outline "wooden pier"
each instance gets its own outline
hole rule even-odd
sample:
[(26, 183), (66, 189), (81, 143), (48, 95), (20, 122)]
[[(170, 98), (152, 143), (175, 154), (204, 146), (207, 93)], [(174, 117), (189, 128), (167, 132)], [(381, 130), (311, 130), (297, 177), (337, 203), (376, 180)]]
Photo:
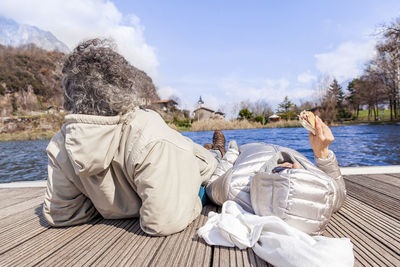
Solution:
[[(53, 228), (48, 225), (41, 215), (41, 206), (45, 189), (41, 187), (29, 187), (27, 188), (0, 188), (0, 266), (165, 266), (269, 266), (269, 264), (257, 257), (251, 249), (243, 250), (214, 246), (209, 246), (196, 236), (196, 230), (206, 222), (208, 212), (218, 209), (214, 206), (206, 206), (199, 217), (183, 232), (166, 237), (151, 237), (142, 232), (137, 219), (123, 220), (107, 220), (98, 218), (89, 223), (73, 227)], [(400, 266), (400, 173), (387, 174), (345, 175), (348, 196), (345, 203), (339, 212), (334, 214), (324, 235), (331, 237), (348, 237), (353, 241), (356, 266)]]

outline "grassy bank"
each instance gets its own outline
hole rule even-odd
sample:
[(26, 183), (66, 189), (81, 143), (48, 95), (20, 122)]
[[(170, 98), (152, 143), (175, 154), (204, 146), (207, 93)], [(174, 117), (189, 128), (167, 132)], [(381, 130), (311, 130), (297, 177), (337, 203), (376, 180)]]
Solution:
[(17, 141), (28, 140), (49, 139), (59, 130), (64, 122), (65, 113), (57, 113), (53, 114), (25, 115), (19, 116), (15, 116), (4, 118), (5, 117), (0, 118), (0, 141)]
[[(0, 141), (13, 141), (49, 139), (59, 130), (64, 122), (64, 113), (59, 113), (55, 114), (45, 114), (30, 116), (22, 116), (6, 118), (0, 118)], [(222, 130), (243, 129), (266, 128), (286, 128), (301, 127), (300, 122), (296, 120), (288, 121), (271, 122), (265, 125), (255, 122), (244, 120), (233, 120), (229, 121), (225, 120), (206, 120), (202, 121), (196, 121), (191, 124), (176, 126), (172, 121), (167, 124), (172, 128), (178, 131), (205, 131)], [(367, 123), (373, 125), (398, 123), (391, 121), (375, 121), (357, 120), (355, 121), (345, 121), (341, 123), (335, 123), (330, 126), (347, 126)]]
[(197, 121), (193, 122), (189, 130), (192, 131), (204, 131), (221, 130), (242, 129), (248, 129), (261, 128), (264, 126), (263, 125), (257, 122), (252, 122), (245, 120), (234, 120), (228, 121), (226, 120), (216, 119), (214, 120), (207, 120)]
[(13, 133), (4, 133), (0, 134), (0, 142), (5, 141), (16, 141), (37, 140), (48, 140), (52, 138), (52, 136), (58, 131), (50, 130), (35, 130), (31, 131), (21, 131)]
[(215, 120), (210, 120), (196, 121), (191, 124), (191, 126), (181, 127), (183, 126), (178, 126), (172, 123), (168, 123), (169, 126), (174, 129), (180, 131), (204, 131), (223, 130), (244, 129), (267, 128), (288, 128), (301, 127), (301, 124), (297, 120), (287, 121), (271, 122), (265, 125), (258, 122), (249, 121), (245, 120), (232, 120), (230, 121), (217, 119)]

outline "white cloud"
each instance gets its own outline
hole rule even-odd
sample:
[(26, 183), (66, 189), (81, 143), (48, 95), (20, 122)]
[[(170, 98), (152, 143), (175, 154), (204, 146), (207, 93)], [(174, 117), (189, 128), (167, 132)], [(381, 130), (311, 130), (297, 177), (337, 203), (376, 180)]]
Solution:
[(261, 79), (247, 80), (241, 79), (237, 77), (229, 77), (221, 80), (219, 86), (223, 91), (226, 96), (233, 101), (239, 101), (247, 99), (251, 101), (255, 101), (259, 99), (265, 99), (270, 102), (275, 102), (280, 100), (284, 97), (287, 92), (290, 83), (287, 79), (283, 78), (274, 80), (275, 79)]
[[(202, 100), (207, 104), (206, 106), (216, 111), (221, 108), (221, 104), (225, 103), (224, 102), (213, 95), (209, 94), (203, 94), (202, 96)], [(196, 108), (196, 106), (193, 107)]]
[(226, 97), (219, 97), (223, 100), (222, 103), (228, 102), (232, 103), (239, 102), (243, 100), (248, 100), (253, 102), (262, 99), (266, 100), (271, 106), (274, 111), (283, 100), (285, 96), (288, 96), (291, 101), (297, 103), (301, 100), (311, 99), (315, 92), (312, 88), (297, 87), (293, 87), (287, 78), (273, 79), (264, 79), (244, 80), (237, 77), (229, 77), (221, 80), (219, 86), (224, 93)]
[(158, 60), (153, 47), (146, 43), (143, 32), (144, 28), (138, 17), (133, 14), (124, 16), (111, 1), (99, 0), (2, 0), (0, 3), (0, 15), (13, 19), (19, 23), (33, 25), (51, 32), (71, 49), (79, 42), (83, 40), (95, 37), (100, 37), (113, 38), (116, 42), (118, 47), (118, 51), (124, 56), (135, 66), (145, 71), (155, 79), (157, 75)]
[(308, 72), (304, 72), (298, 75), (297, 80), (298, 82), (303, 83), (308, 83), (316, 80), (318, 78), (314, 75), (312, 75), (310, 71), (306, 71)]
[(200, 95), (204, 102), (204, 106), (216, 110), (220, 109), (227, 114), (228, 119), (237, 117), (237, 105), (242, 101), (248, 101), (255, 102), (259, 100), (265, 100), (275, 112), (279, 103), (281, 103), (286, 95), (290, 100), (297, 104), (301, 104), (301, 101), (312, 100), (315, 93), (313, 87), (306, 84), (296, 84), (296, 81), (292, 82), (283, 77), (278, 79), (264, 78), (248, 78), (238, 73), (234, 73), (217, 80), (203, 79), (199, 78), (187, 80), (183, 83), (178, 83), (172, 87), (162, 87), (159, 89), (160, 95), (168, 96), (170, 94), (176, 94), (182, 101), (182, 108), (193, 110), (197, 107), (197, 101)]
[(333, 76), (340, 82), (349, 79), (354, 78), (358, 76), (362, 73), (363, 66), (366, 62), (374, 57), (375, 53), (375, 41), (373, 40), (360, 43), (352, 42), (346, 42), (341, 44), (333, 51), (327, 53), (317, 54), (315, 55), (316, 61), (316, 66), (319, 71)]

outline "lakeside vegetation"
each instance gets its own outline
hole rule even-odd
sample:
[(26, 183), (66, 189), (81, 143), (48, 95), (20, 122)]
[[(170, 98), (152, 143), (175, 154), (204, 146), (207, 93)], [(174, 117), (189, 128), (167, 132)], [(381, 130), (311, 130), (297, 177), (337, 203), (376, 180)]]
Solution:
[[(36, 140), (46, 140), (51, 138), (61, 127), (64, 122), (64, 117), (67, 113), (56, 113), (54, 114), (24, 115), (5, 118), (0, 119), (0, 141), (13, 141)], [(219, 119), (196, 121), (189, 119), (182, 120), (175, 119), (166, 123), (172, 128), (178, 131), (204, 131), (223, 130), (244, 129), (267, 128), (285, 128), (302, 127), (298, 120), (282, 120), (275, 122), (270, 122), (264, 125), (256, 121), (249, 121), (245, 119), (223, 120)], [(368, 121), (368, 110), (360, 111), (358, 119), (332, 123), (331, 126), (345, 126), (369, 123), (370, 124), (386, 124), (395, 123), (398, 121), (390, 121), (390, 110), (385, 109), (380, 120), (376, 121), (372, 120)]]
[(34, 115), (23, 115), (7, 117), (0, 117), (0, 141), (12, 141), (35, 140), (41, 140), (50, 139), (60, 129), (64, 122), (64, 117), (66, 113), (58, 113), (48, 114), (45, 113)]

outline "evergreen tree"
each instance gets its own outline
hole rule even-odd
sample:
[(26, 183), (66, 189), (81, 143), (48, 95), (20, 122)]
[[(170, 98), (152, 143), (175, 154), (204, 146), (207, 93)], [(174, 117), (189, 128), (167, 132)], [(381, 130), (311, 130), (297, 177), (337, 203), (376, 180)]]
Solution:
[(296, 116), (296, 111), (295, 113), (296, 107), (296, 105), (290, 101), (288, 96), (285, 96), (285, 97), (282, 103), (280, 103), (277, 112), (277, 114), (281, 116), (283, 119), (288, 120), (294, 119)]
[(360, 98), (359, 93), (357, 89), (358, 84), (360, 83), (360, 79), (356, 78), (349, 82), (347, 89), (349, 93), (346, 99), (349, 105), (349, 109), (350, 108), (356, 113), (355, 117), (358, 118), (359, 111), (360, 107)]
[(241, 119), (252, 120), (253, 116), (253, 113), (247, 108), (242, 108), (239, 113), (239, 119)]
[(344, 92), (342, 88), (336, 79), (334, 79), (327, 91), (326, 95), (324, 99), (325, 105), (328, 106), (332, 113), (331, 115), (331, 119), (334, 120), (334, 118), (338, 119), (347, 117), (347, 114), (344, 108)]

